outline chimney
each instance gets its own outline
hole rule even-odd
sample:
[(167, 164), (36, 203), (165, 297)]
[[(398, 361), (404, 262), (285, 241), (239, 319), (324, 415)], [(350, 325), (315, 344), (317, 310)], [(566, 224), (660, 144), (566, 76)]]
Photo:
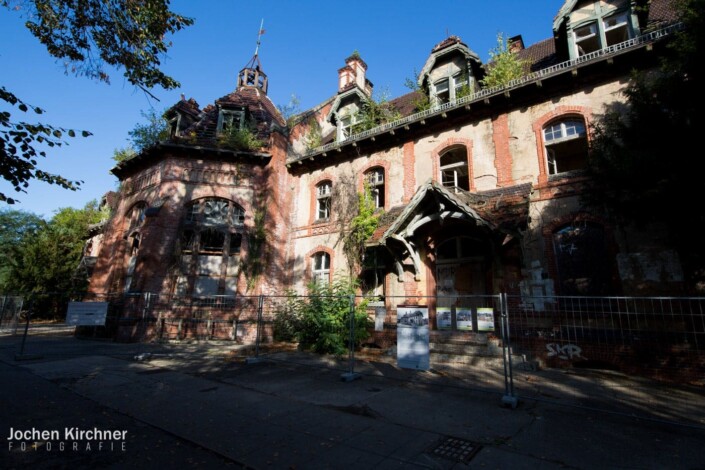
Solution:
[(517, 35), (508, 39), (508, 48), (510, 52), (515, 53), (520, 51), (524, 49), (525, 47), (524, 46), (523, 39), (521, 35)]
[(361, 58), (358, 52), (354, 51), (352, 55), (345, 59), (346, 66), (338, 70), (339, 76), (339, 92), (343, 91), (353, 84), (368, 95), (371, 95), (372, 90), (371, 83), (366, 78), (367, 65)]

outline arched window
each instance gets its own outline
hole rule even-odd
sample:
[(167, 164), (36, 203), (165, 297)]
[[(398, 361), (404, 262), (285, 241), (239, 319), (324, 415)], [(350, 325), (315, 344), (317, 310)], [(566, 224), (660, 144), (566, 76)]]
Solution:
[(330, 274), (331, 262), (330, 255), (325, 252), (316, 252), (312, 258), (312, 269), (311, 276), (314, 283), (327, 285), (330, 281)]
[(207, 198), (193, 201), (186, 208), (180, 240), (181, 258), (181, 272), (177, 280), (176, 295), (188, 295), (189, 285), (193, 285), (192, 296), (205, 296), (221, 294), (232, 295), (236, 294), (237, 280), (245, 216), (245, 212), (237, 203), (221, 198)]
[(375, 209), (383, 209), (385, 205), (385, 178), (384, 169), (381, 167), (374, 167), (366, 172), (364, 176), (372, 195)]
[(316, 186), (316, 220), (329, 220), (331, 216), (332, 181), (323, 181)]
[(464, 146), (451, 148), (440, 155), (440, 174), (441, 184), (445, 187), (451, 188), (456, 190), (461, 189), (467, 191), (470, 189), (467, 150)]
[(124, 284), (124, 292), (131, 292), (135, 290), (134, 281), (136, 274), (136, 269), (137, 259), (139, 251), (141, 239), (140, 229), (144, 223), (147, 206), (146, 202), (141, 201), (132, 206), (126, 215), (126, 228), (125, 239), (127, 242), (127, 254)]
[(572, 117), (563, 120), (551, 122), (543, 128), (544, 143), (545, 147), (548, 170), (548, 175), (553, 175), (570, 171), (579, 170), (585, 168), (587, 161), (588, 143), (585, 122), (580, 118)]

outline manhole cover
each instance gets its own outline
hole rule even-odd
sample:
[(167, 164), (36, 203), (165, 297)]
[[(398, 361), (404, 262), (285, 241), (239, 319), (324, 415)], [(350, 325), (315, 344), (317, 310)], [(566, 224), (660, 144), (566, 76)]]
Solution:
[(481, 445), (466, 440), (450, 437), (444, 437), (432, 447), (429, 453), (434, 456), (456, 461), (467, 463), (472, 459), (481, 448)]

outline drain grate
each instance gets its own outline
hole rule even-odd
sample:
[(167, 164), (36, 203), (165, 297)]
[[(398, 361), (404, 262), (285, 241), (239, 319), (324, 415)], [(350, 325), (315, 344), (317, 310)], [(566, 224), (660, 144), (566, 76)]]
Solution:
[(451, 437), (443, 437), (439, 442), (434, 445), (429, 452), (432, 456), (440, 457), (446, 459), (467, 463), (475, 456), (482, 446), (478, 444), (462, 439)]

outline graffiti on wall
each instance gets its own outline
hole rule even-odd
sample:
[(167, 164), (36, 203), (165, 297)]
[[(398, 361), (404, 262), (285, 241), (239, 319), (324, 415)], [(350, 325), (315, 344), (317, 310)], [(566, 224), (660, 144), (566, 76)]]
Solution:
[(582, 355), (582, 349), (578, 346), (574, 344), (570, 344), (548, 343), (546, 346), (548, 352), (547, 357), (557, 357), (564, 360), (570, 360), (574, 358), (585, 359)]

